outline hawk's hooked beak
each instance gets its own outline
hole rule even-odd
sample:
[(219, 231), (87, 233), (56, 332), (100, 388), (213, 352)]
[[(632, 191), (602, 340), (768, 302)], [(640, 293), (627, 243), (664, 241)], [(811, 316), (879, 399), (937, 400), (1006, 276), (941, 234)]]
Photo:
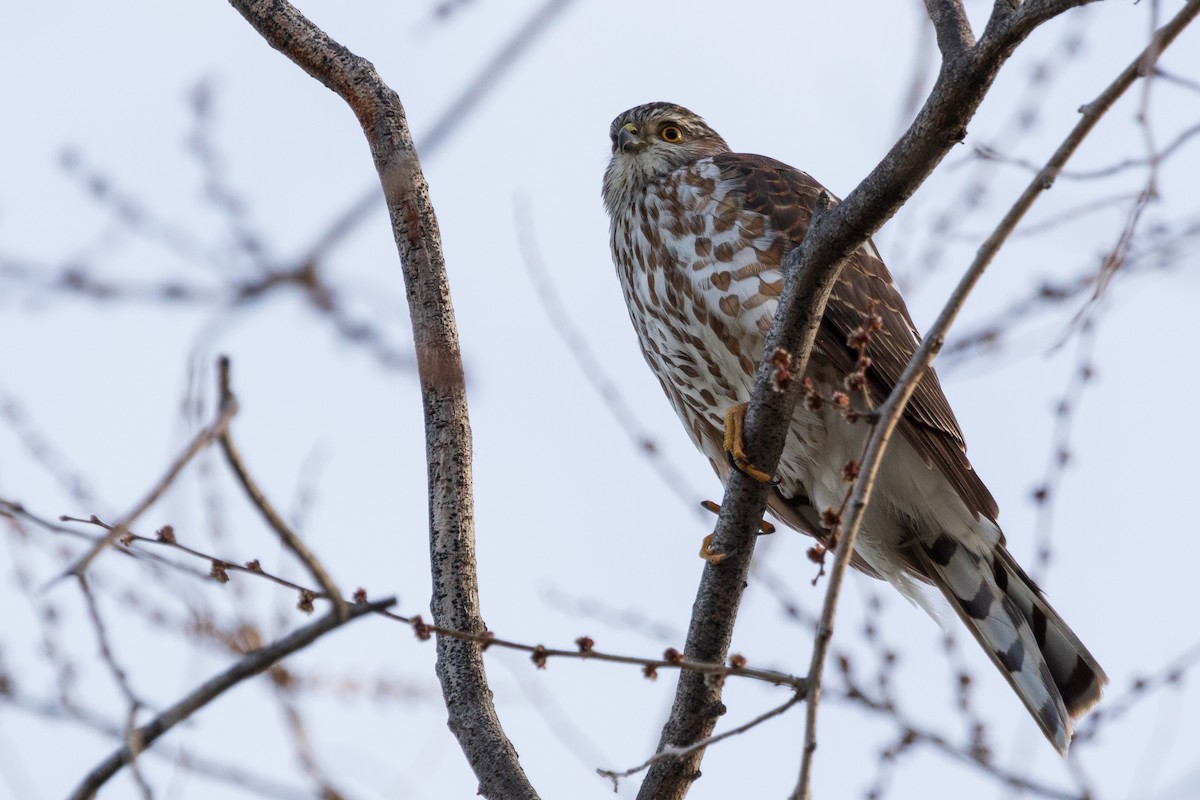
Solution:
[(618, 133), (616, 144), (616, 149), (621, 152), (632, 155), (636, 153), (645, 147), (645, 143), (638, 136), (636, 126), (632, 123), (627, 123)]

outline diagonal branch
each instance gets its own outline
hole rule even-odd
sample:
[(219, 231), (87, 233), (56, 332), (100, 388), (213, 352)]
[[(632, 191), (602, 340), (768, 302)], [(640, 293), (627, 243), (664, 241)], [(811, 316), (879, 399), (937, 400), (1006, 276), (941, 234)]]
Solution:
[[(781, 350), (794, 355), (796, 374), (803, 374), (829, 294), (844, 260), (898, 209), (959, 139), (999, 68), (999, 63), (981, 65), (973, 61), (963, 70), (944, 63), (935, 88), (908, 130), (880, 165), (839, 206), (815, 210), (806, 238), (786, 259), (783, 290), (763, 356)], [(713, 548), (727, 555), (719, 566), (706, 565), (695, 602), (685, 652), (690, 660), (721, 663), (726, 657), (755, 542), (755, 534), (766, 505), (768, 487), (735, 470), (730, 475), (713, 539)], [(744, 440), (748, 460), (774, 472), (799, 393), (799, 380), (785, 392), (774, 390), (769, 357), (763, 357), (746, 417)], [(708, 738), (723, 710), (720, 685), (689, 674), (681, 674), (673, 706), (659, 742), (660, 751)], [(698, 775), (703, 750), (651, 765), (638, 796), (648, 800), (683, 798)]]
[(611, 780), (615, 793), (619, 785), (619, 778), (629, 777), (647, 768), (656, 762), (683, 757), (726, 739), (742, 734), (785, 712), (795, 705), (804, 701), (805, 697), (804, 691), (800, 690), (782, 704), (765, 712), (751, 720), (738, 726), (683, 747), (661, 750), (639, 765), (622, 771), (597, 769), (598, 774)]
[(55, 580), (71, 575), (82, 576), (93, 560), (128, 531), (130, 526), (164, 494), (193, 457), (219, 437), (227, 428), (237, 410), (234, 404), (221, 408), (217, 418), (213, 423), (199, 432), (170, 466), (161, 478), (138, 504), (115, 524), (107, 535), (98, 541)]
[[(333, 580), (317, 557), (283, 519), (270, 503), (258, 485), (249, 474), (241, 455), (233, 442), (228, 426), (218, 436), (218, 441), (233, 472), (252, 502), (283, 543), (308, 569), (340, 614), (344, 616), (347, 610), (345, 601)], [(219, 407), (224, 409), (230, 405), (236, 408), (237, 402), (230, 387), (230, 360), (223, 355), (218, 360)]]
[[(145, 749), (173, 727), (239, 683), (264, 671), (285, 657), (307, 646), (320, 637), (350, 621), (386, 608), (394, 604), (394, 597), (382, 601), (354, 604), (345, 619), (340, 619), (336, 609), (314, 622), (293, 632), (275, 643), (247, 654), (225, 671), (199, 686), (194, 691), (141, 727), (129, 732), (129, 738)], [(126, 764), (131, 763), (135, 755), (128, 744), (117, 750), (90, 772), (69, 796), (69, 800), (88, 800), (94, 797), (97, 791)]]
[[(937, 82), (912, 124), (883, 160), (841, 204), (814, 212), (805, 240), (786, 258), (784, 286), (747, 413), (743, 439), (748, 461), (775, 471), (800, 390), (799, 381), (783, 392), (773, 389), (770, 356), (778, 350), (793, 354), (796, 374), (803, 374), (824, 308), (842, 263), (910, 197), (956, 143), (965, 136), (966, 127), (1007, 58), (1038, 25), (1078, 2), (1024, 7), (1004, 16), (994, 15), (969, 58), (943, 62)], [(713, 541), (713, 549), (728, 554), (718, 567), (705, 566), (698, 591), (685, 652), (690, 660), (718, 663), (725, 661), (757, 531), (765, 507), (768, 488), (734, 469), (728, 482)], [(694, 675), (681, 674), (674, 703), (659, 743), (659, 750), (685, 745), (709, 737), (722, 710), (720, 687)], [(638, 797), (657, 800), (683, 798), (698, 775), (703, 750), (686, 757), (652, 764)], [(819, 699), (820, 681), (810, 677), (809, 703)], [(838, 560), (853, 549), (844, 534)]]
[[(189, 748), (161, 744), (146, 753), (168, 763), (173, 767), (218, 782), (228, 784), (230, 788), (258, 797), (286, 800), (312, 800), (312, 793), (218, 760), (197, 754)], [(112, 723), (105, 715), (73, 703), (67, 707), (56, 698), (42, 697), (20, 692), (11, 692), (3, 698), (9, 708), (51, 721), (73, 723), (87, 730), (118, 741), (125, 741), (127, 736), (126, 726)]]
[(925, 0), (926, 11), (934, 27), (939, 48), (944, 62), (952, 62), (968, 53), (975, 43), (974, 37), (961, 0)]
[[(400, 98), (382, 80), (371, 63), (338, 44), (284, 0), (230, 0), (232, 4), (271, 45), (341, 97), (355, 113), (366, 135), (388, 206), (407, 292), (424, 407), (430, 514), (430, 550), (433, 587), (431, 611), (436, 624), (457, 630), (482, 633), (476, 568), (471, 466), (472, 450), (463, 368), (437, 221)], [(537, 798), (496, 715), (479, 644), (439, 636), (437, 670), (449, 712), (449, 723), (480, 782), (479, 793), (488, 798)]]
[(1034, 202), (1048, 189), (1069, 158), (1100, 119), (1137, 78), (1149, 73), (1146, 69), (1200, 11), (1200, 0), (1190, 0), (1178, 14), (1152, 37), (1152, 41), (1092, 103), (1086, 105), (1081, 119), (1014, 204), (981, 247), (884, 403), (877, 410), (877, 422), (853, 489), (849, 506), (850, 513), (831, 573), (809, 675), (810, 691), (805, 745), (799, 780), (792, 800), (807, 800), (810, 794), (812, 756), (816, 747), (815, 726), (823, 665), (829, 644), (839, 591), (886, 446), (911, 396), (943, 344), (948, 330), (970, 293), (1005, 241)]

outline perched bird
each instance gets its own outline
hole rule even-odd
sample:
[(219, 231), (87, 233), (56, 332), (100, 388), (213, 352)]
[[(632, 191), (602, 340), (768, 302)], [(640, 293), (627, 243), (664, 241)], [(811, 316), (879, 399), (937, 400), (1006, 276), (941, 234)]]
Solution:
[[(612, 154), (602, 182), (615, 268), (645, 357), (696, 446), (707, 456), (724, 482), (734, 467), (765, 481), (769, 477), (747, 462), (740, 450), (740, 425), (783, 285), (781, 266), (788, 252), (800, 243), (824, 188), (806, 173), (765, 156), (736, 153), (699, 116), (678, 105), (660, 102), (638, 106), (619, 115), (610, 126)], [(934, 372), (925, 373), (885, 454), (855, 546), (854, 566), (886, 581), (929, 610), (920, 585), (930, 584), (942, 594), (1016, 692), (1050, 742), (1064, 755), (1072, 737), (1072, 722), (1097, 702), (1108, 677), (1006, 549), (995, 501), (966, 458), (964, 437)], [(868, 240), (845, 264), (824, 314), (805, 377), (811, 382), (810, 401), (797, 404), (769, 500), (769, 511), (791, 527), (823, 540), (829, 535), (827, 509), (840, 508), (847, 489), (845, 467), (861, 457), (870, 426), (853, 418), (886, 398), (918, 344), (916, 328), (876, 248)]]

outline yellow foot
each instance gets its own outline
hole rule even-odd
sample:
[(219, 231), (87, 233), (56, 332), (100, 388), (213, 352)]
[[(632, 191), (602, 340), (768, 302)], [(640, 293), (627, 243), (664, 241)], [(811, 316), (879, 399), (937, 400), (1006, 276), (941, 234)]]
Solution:
[[(760, 522), (759, 533), (763, 535), (767, 535), (775, 533), (776, 529), (773, 524), (764, 519)], [(709, 500), (705, 500), (700, 503), (701, 507), (710, 512), (719, 515), (721, 508), (719, 504)]]
[(711, 544), (714, 534), (710, 533), (703, 539), (699, 554), (704, 560), (714, 567), (720, 564), (729, 555), (726, 553), (716, 552), (712, 549)]
[(723, 446), (733, 465), (737, 469), (760, 483), (776, 483), (775, 479), (770, 475), (749, 463), (743, 448), (743, 432), (747, 403), (740, 403), (729, 408), (725, 413)]

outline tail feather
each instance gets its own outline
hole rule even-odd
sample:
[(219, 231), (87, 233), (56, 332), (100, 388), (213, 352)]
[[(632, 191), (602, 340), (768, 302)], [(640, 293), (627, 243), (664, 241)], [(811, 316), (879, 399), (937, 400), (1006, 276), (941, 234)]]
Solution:
[(1071, 719), (1078, 719), (1097, 703), (1108, 678), (1096, 660), (1071, 629), (1045, 600), (1040, 590), (1003, 546), (995, 548), (993, 555), (993, 570), (998, 575), (1011, 576), (1006, 585), (1006, 591), (1031, 625), (1040, 650), (1048, 666)]
[(1096, 703), (1108, 678), (1088, 650), (1055, 611), (1046, 602), (1040, 591), (1002, 545), (974, 537), (971, 546), (944, 533), (914, 549), (923, 572), (944, 596), (1016, 692), (1049, 741), (1065, 756), (1072, 736), (1072, 722)]

